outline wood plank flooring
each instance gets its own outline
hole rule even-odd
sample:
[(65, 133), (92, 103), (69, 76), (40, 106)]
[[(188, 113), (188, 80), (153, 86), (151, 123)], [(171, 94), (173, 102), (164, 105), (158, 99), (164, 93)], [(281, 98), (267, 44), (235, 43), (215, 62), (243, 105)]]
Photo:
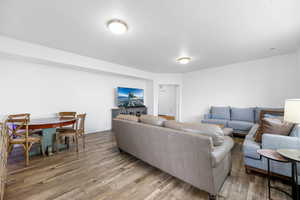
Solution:
[[(97, 200), (202, 200), (207, 199), (207, 193), (195, 188), (190, 185), (159, 170), (125, 153), (120, 154), (117, 150), (113, 133), (108, 131), (99, 133), (89, 134), (86, 139), (87, 143), (85, 151), (80, 148), (80, 152), (77, 154), (74, 147), (67, 151), (55, 155), (51, 157), (32, 157), (29, 167), (24, 167), (22, 155), (17, 149), (9, 159), (9, 171), (8, 182), (5, 196), (5, 200)], [(260, 200), (267, 199), (267, 180), (265, 177), (253, 174), (246, 174), (243, 166), (242, 151), (242, 139), (235, 139), (236, 144), (233, 150), (233, 168), (231, 176), (228, 177), (222, 188), (218, 198), (221, 200)], [(276, 191), (272, 191), (273, 198), (283, 200), (290, 198)], [(278, 180), (271, 182), (290, 191), (290, 187)]]

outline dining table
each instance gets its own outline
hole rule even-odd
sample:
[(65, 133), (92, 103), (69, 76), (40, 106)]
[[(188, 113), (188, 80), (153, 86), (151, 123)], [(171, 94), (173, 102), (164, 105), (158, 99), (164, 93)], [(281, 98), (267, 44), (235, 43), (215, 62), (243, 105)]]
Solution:
[[(62, 119), (58, 117), (51, 117), (47, 118), (41, 118), (31, 119), (28, 125), (29, 130), (35, 131), (36, 130), (41, 130), (40, 133), (42, 136), (42, 150), (44, 153), (48, 152), (48, 155), (52, 155), (53, 153), (54, 146), (56, 137), (56, 129), (61, 127), (70, 126), (74, 125), (76, 123), (76, 119)], [(30, 155), (36, 155), (41, 153), (36, 149), (37, 150), (32, 149)], [(64, 148), (67, 146), (62, 144), (59, 148)]]

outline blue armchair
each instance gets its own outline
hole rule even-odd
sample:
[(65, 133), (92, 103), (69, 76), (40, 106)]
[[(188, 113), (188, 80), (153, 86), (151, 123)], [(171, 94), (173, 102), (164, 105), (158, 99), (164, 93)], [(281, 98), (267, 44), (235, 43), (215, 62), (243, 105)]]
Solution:
[[(244, 141), (243, 148), (244, 157), (244, 161), (245, 167), (248, 172), (250, 171), (267, 172), (267, 159), (260, 156), (257, 152), (258, 149), (273, 149), (275, 150), (285, 148), (291, 148), (300, 149), (300, 126), (296, 125), (293, 129), (290, 135), (288, 136), (277, 135), (264, 133), (262, 139), (262, 144), (255, 142), (255, 133), (259, 126), (258, 124), (255, 124), (249, 132)], [(270, 165), (272, 173), (283, 176), (291, 177), (291, 163), (283, 163), (271, 161)], [(299, 172), (300, 170), (299, 165)]]

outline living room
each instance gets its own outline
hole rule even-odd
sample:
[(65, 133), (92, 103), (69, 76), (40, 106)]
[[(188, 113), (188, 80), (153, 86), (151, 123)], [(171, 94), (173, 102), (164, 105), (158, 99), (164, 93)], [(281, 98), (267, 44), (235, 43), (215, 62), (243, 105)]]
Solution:
[[(227, 2), (201, 0), (184, 2), (178, 1), (144, 1), (140, 2), (126, 1), (44, 1), (30, 0), (22, 2), (15, 0), (0, 0), (0, 39), (1, 131), (0, 145), (1, 159), (0, 175), (1, 185), (0, 199), (209, 199), (270, 199), (299, 199), (300, 191), (294, 179), (298, 161), (279, 154), (276, 150), (287, 149), (300, 149), (297, 120), (300, 112), (293, 102), (300, 98), (300, 12), (300, 2), (295, 0), (281, 1), (268, 0), (242, 1), (231, 0)], [(284, 135), (282, 140), (264, 131), (257, 142), (255, 136), (268, 116), (274, 117), (283, 127), (276, 126), (275, 134)], [(266, 149), (289, 163), (281, 165), (272, 160), (269, 180), (267, 165), (269, 158), (261, 151)], [(288, 194), (272, 189), (272, 185), (284, 189)], [(130, 104), (123, 106), (120, 100), (123, 96)], [(242, 124), (232, 124), (232, 121), (242, 121)], [(292, 123), (293, 127), (286, 127), (286, 123)], [(138, 107), (135, 102), (143, 102)]]

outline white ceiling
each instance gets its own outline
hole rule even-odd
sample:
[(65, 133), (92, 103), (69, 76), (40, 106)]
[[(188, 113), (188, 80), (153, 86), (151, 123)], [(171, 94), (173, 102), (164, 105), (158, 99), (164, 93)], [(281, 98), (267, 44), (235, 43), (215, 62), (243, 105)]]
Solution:
[[(300, 44), (300, 0), (166, 0), (46, 0), (0, 0), (0, 34), (31, 42), (88, 56), (152, 72), (186, 72), (211, 67), (287, 53), (296, 50)], [(121, 36), (111, 34), (106, 27), (106, 22), (113, 18), (119, 18), (126, 21), (129, 26), (129, 32)], [(194, 59), (187, 65), (180, 65), (175, 62), (177, 56), (190, 56)], [(276, 48), (272, 52), (269, 48)]]

